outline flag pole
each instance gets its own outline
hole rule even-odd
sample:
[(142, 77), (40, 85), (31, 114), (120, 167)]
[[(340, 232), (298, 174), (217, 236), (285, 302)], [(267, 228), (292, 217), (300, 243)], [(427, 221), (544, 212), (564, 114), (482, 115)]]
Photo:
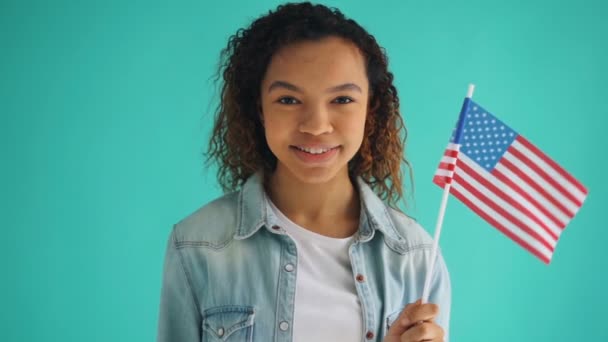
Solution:
[[(426, 274), (423, 291), (422, 299), (422, 303), (427, 303), (429, 295), (431, 278), (434, 271), (435, 263), (442, 226), (450, 190), (454, 169), (449, 174), (448, 180), (445, 184), (438, 216), (434, 233), (433, 243), (429, 268)], [(456, 152), (458, 152), (460, 147), (460, 138), (462, 130), (462, 126), (464, 125), (464, 116), (468, 109), (469, 104), (474, 92), (474, 84), (469, 84), (468, 90), (459, 117), (457, 127), (454, 138), (454, 142), (456, 145)], [(457, 158), (454, 162), (454, 166), (456, 166)]]

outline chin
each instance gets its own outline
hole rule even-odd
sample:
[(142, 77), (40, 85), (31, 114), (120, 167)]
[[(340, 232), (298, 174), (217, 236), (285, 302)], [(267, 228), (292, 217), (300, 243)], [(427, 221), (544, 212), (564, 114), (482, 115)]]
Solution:
[[(289, 170), (300, 182), (308, 184), (315, 185), (327, 183), (341, 176), (343, 174), (339, 170), (323, 168), (312, 168), (306, 169)], [(344, 175), (348, 176), (348, 173), (344, 173)]]

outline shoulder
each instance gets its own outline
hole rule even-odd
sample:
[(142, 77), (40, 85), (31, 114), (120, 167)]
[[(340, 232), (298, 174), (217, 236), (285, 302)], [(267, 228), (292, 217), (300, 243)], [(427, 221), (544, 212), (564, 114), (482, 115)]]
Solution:
[(202, 246), (219, 247), (231, 240), (236, 230), (238, 211), (238, 202), (239, 192), (234, 192), (222, 196), (204, 205), (175, 224), (173, 234), (177, 245), (197, 244)]

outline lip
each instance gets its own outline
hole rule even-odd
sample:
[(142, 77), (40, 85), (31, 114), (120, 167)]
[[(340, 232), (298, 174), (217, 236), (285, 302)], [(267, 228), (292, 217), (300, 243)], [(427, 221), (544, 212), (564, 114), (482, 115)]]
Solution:
[(340, 147), (340, 145), (333, 144), (325, 144), (316, 143), (312, 144), (305, 144), (293, 145), (289, 147), (294, 147), (310, 149), (331, 149)]
[[(334, 158), (341, 147), (340, 145), (327, 145), (315, 144), (313, 145), (302, 145), (290, 146), (290, 149), (293, 151), (297, 158), (307, 164), (322, 164), (330, 162)], [(298, 149), (298, 147), (312, 148), (317, 149), (330, 149), (329, 151), (319, 154), (312, 154)]]

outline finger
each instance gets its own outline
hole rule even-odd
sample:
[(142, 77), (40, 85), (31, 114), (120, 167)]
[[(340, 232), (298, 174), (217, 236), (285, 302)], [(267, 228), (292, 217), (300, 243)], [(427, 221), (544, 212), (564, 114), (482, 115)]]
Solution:
[(442, 328), (438, 325), (434, 323), (430, 322), (424, 322), (420, 324), (416, 324), (402, 334), (400, 338), (400, 342), (421, 341), (431, 341), (436, 342), (443, 341), (444, 337), (444, 332)]
[(432, 322), (439, 312), (439, 307), (435, 304), (430, 303), (422, 304), (420, 300), (415, 303), (408, 304), (390, 328), (388, 332), (388, 335), (399, 336), (412, 327), (415, 323), (425, 321)]
[(398, 324), (405, 328), (405, 330), (409, 329), (410, 327), (419, 322), (428, 321), (433, 321), (439, 312), (439, 307), (435, 304), (430, 303), (424, 304), (417, 303), (409, 307), (406, 307), (398, 319)]

